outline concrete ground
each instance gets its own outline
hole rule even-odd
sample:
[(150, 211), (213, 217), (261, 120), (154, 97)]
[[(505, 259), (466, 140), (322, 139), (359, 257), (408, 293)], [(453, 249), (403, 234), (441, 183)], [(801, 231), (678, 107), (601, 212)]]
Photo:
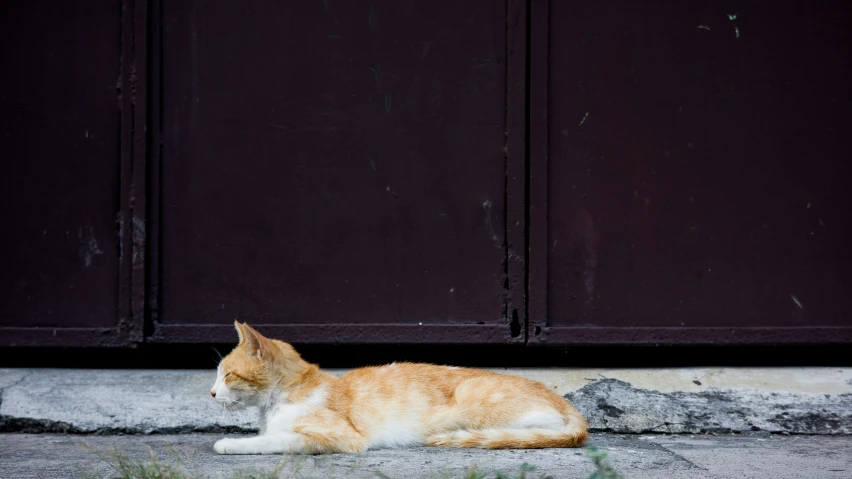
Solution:
[[(180, 462), (197, 477), (229, 478), (241, 470), (269, 471), (282, 464), (280, 477), (329, 478), (391, 477), (400, 478), (462, 477), (472, 466), (483, 472), (516, 474), (524, 462), (538, 468), (525, 477), (586, 478), (595, 470), (585, 450), (517, 450), (495, 451), (420, 448), (370, 451), (365, 454), (283, 458), (270, 456), (217, 456), (211, 446), (222, 435), (245, 434), (256, 431), (256, 411), (227, 414), (208, 396), (216, 371), (25, 369), (0, 369), (0, 478), (70, 478), (98, 472), (110, 477), (110, 464), (84, 446), (84, 442), (99, 451), (118, 450), (135, 458), (145, 458), (150, 448), (166, 463)], [(770, 477), (852, 478), (852, 368), (751, 368), (617, 369), (519, 369), (499, 371), (539, 380), (574, 404), (588, 419), (592, 433), (591, 443), (609, 455), (612, 464), (625, 478)]]
[[(205, 434), (108, 436), (6, 433), (0, 436), (0, 476), (7, 478), (70, 478), (99, 473), (107, 477), (116, 477), (109, 463), (109, 451), (119, 450), (136, 459), (146, 459), (152, 451), (163, 463), (177, 465), (193, 476), (207, 478), (230, 478), (238, 474), (268, 472), (281, 465), (278, 478), (400, 478), (404, 479), (433, 478), (462, 478), (473, 467), (494, 479), (499, 471), (518, 478), (520, 466), (525, 463), (537, 468), (526, 477), (587, 478), (596, 469), (583, 449), (495, 450), (420, 448), (369, 451), (361, 454), (343, 454), (324, 456), (223, 456), (213, 453), (212, 445), (221, 435)], [(852, 478), (852, 436), (786, 436), (763, 433), (712, 435), (621, 435), (600, 433), (592, 436), (589, 444), (608, 454), (608, 462), (626, 479), (656, 478)]]

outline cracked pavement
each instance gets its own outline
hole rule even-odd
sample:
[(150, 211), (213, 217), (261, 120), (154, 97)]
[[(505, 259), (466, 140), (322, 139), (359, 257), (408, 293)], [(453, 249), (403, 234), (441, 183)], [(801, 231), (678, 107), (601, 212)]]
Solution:
[[(852, 384), (852, 370), (841, 368), (780, 368), (776, 369), (629, 370), (606, 370), (607, 375), (581, 370), (512, 370), (502, 371), (540, 380), (571, 401), (587, 418), (592, 431), (622, 433), (682, 433), (767, 431), (782, 434), (852, 434)], [(0, 369), (0, 432), (135, 434), (174, 434), (196, 432), (252, 432), (257, 429), (255, 411), (227, 413), (209, 397), (208, 392), (215, 376), (215, 371), (181, 370)]]

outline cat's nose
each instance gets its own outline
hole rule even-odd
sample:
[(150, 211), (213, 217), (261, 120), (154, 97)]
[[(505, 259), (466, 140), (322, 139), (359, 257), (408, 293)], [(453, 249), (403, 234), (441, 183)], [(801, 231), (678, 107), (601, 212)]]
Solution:
[(215, 391), (211, 391), (210, 393), (213, 398), (217, 397), (216, 396), (216, 395)]

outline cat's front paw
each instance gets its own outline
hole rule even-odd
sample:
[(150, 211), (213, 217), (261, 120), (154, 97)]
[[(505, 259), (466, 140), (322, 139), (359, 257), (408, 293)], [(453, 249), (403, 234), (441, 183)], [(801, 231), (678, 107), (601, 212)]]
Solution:
[(235, 439), (225, 438), (217, 441), (214, 445), (214, 451), (219, 454), (232, 454), (235, 452), (234, 447)]

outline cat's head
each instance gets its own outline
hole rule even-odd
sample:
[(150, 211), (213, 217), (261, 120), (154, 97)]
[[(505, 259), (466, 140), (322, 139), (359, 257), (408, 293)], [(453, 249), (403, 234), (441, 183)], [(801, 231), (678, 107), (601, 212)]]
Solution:
[(269, 391), (279, 383), (301, 359), (289, 344), (269, 339), (265, 337), (245, 323), (234, 322), (239, 338), (239, 344), (219, 363), (216, 380), (211, 390), (211, 395), (221, 404), (230, 409), (240, 409), (250, 406), (259, 406), (268, 395)]

